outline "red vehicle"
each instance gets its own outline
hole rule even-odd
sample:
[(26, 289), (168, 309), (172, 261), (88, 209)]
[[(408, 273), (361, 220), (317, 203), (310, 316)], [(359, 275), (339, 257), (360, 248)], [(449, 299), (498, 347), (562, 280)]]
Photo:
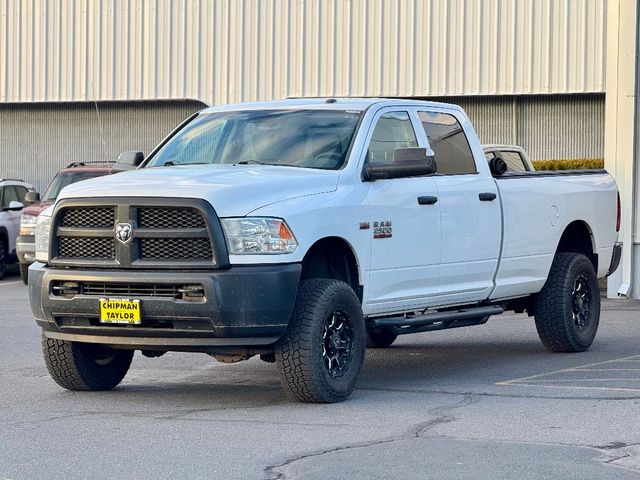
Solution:
[(42, 197), (38, 192), (29, 192), (24, 199), (28, 205), (22, 212), (19, 235), (17, 239), (16, 250), (20, 268), (21, 277), (24, 283), (28, 284), (28, 266), (35, 261), (35, 229), (37, 216), (45, 209), (54, 203), (61, 190), (68, 185), (88, 179), (118, 172), (123, 170), (122, 165), (118, 163), (116, 169), (113, 164), (105, 162), (74, 162), (58, 172), (49, 184)]

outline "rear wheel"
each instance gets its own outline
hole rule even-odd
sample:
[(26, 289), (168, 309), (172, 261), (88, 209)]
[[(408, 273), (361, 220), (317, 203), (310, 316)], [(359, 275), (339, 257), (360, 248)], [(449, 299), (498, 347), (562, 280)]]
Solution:
[(585, 255), (576, 253), (558, 253), (554, 259), (547, 281), (536, 297), (535, 306), (535, 322), (540, 339), (547, 349), (556, 352), (579, 352), (587, 350), (595, 338), (599, 324), (600, 308), (600, 297), (595, 270), (591, 262)]
[(42, 349), (47, 368), (52, 378), (62, 387), (70, 390), (83, 391), (91, 391), (110, 390), (119, 384), (125, 376), (129, 368), (134, 354), (133, 350), (117, 350), (103, 345), (74, 342), (47, 338), (43, 334), (42, 341)]
[(394, 328), (388, 327), (381, 327), (367, 332), (367, 340), (366, 344), (367, 348), (386, 348), (392, 345), (398, 336)]
[(338, 280), (320, 279), (309, 279), (301, 282), (288, 328), (276, 349), (276, 360), (283, 385), (293, 397), (304, 402), (331, 403), (345, 400), (352, 393), (361, 370), (364, 359), (365, 347), (365, 332), (364, 319), (359, 301), (351, 287), (347, 284)]
[(25, 285), (28, 284), (28, 269), (29, 265), (25, 263), (21, 263), (19, 264), (20, 274), (21, 278)]

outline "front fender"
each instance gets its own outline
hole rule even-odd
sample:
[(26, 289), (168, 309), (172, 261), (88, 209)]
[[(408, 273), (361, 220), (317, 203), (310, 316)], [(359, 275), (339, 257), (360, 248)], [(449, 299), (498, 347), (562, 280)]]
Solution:
[(311, 195), (288, 200), (260, 208), (252, 212), (251, 216), (263, 216), (283, 218), (291, 229), (299, 245), (294, 253), (283, 255), (230, 255), (230, 264), (263, 264), (301, 262), (311, 246), (320, 240), (329, 237), (336, 237), (344, 240), (351, 248), (357, 260), (360, 278), (364, 278), (364, 274), (368, 267), (371, 235), (371, 230), (360, 230), (360, 222), (369, 222), (369, 208), (365, 197), (353, 191), (339, 191)]

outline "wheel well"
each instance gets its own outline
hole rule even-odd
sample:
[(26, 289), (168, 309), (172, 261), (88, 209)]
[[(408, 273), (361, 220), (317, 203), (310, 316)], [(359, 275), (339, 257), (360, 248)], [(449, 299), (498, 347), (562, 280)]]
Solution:
[(582, 253), (590, 259), (593, 264), (596, 272), (598, 268), (598, 260), (597, 255), (594, 251), (592, 235), (591, 230), (585, 222), (581, 221), (574, 221), (568, 225), (563, 233), (556, 252), (569, 252)]
[(322, 278), (334, 279), (343, 281), (351, 286), (362, 301), (362, 290), (360, 283), (356, 258), (349, 244), (343, 239), (336, 237), (329, 237), (318, 241), (308, 250), (302, 261), (302, 270), (301, 279)]
[[(0, 242), (2, 242), (7, 250), (8, 250), (9, 247), (8, 242), (8, 234), (5, 228), (0, 228)], [(5, 252), (6, 255), (9, 252)]]

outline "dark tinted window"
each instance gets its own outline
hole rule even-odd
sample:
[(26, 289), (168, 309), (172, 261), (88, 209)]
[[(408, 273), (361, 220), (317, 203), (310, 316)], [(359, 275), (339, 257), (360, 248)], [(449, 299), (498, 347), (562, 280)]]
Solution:
[(50, 183), (42, 198), (45, 201), (55, 201), (61, 190), (68, 185), (81, 181), (105, 175), (107, 172), (82, 172), (63, 173), (58, 173)]
[(4, 189), (2, 201), (2, 208), (8, 208), (10, 204), (10, 202), (15, 201), (20, 201), (18, 197), (17, 193), (14, 187), (12, 186), (5, 186)]
[(16, 192), (18, 199), (18, 201), (24, 204), (24, 198), (27, 192), (28, 192), (27, 188), (20, 186), (15, 186)]
[(407, 112), (393, 112), (382, 115), (377, 122), (369, 144), (368, 158), (371, 163), (391, 163), (393, 159), (393, 154), (394, 150), (400, 148), (417, 147), (418, 145), (416, 136), (411, 122)]
[(523, 159), (519, 153), (514, 151), (501, 151), (500, 155), (507, 165), (508, 171), (513, 172), (522, 172), (526, 171)]
[(419, 112), (419, 117), (428, 139), (431, 148), (434, 152), (436, 161), (438, 174), (461, 174), (476, 173), (475, 161), (465, 134), (460, 124), (453, 115), (431, 112)]

